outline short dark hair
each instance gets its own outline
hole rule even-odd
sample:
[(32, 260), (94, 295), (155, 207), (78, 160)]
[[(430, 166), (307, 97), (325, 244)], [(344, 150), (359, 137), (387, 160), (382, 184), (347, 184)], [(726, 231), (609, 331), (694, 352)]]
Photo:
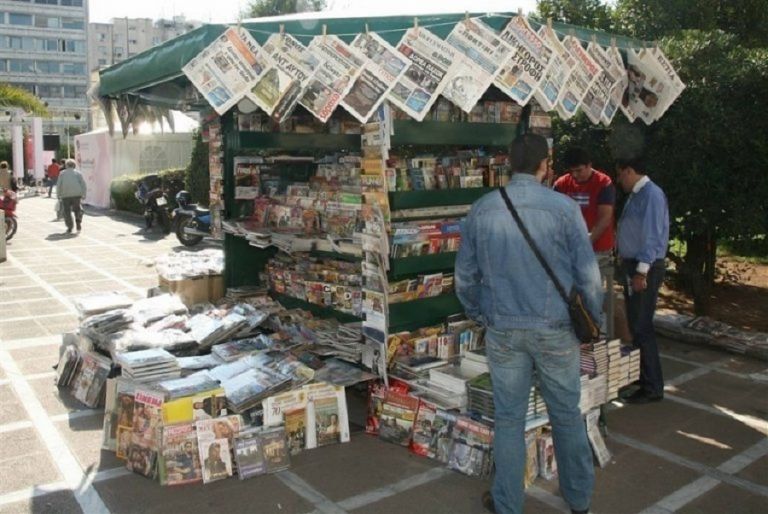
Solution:
[(588, 151), (581, 147), (569, 147), (563, 154), (563, 164), (565, 168), (570, 169), (582, 165), (590, 165), (592, 161), (591, 157)]
[(549, 154), (549, 148), (546, 139), (542, 136), (535, 134), (525, 134), (517, 137), (510, 145), (509, 150), (510, 163), (513, 172), (519, 173), (535, 174), (539, 167), (541, 161), (547, 158)]
[(620, 158), (616, 159), (616, 167), (619, 169), (625, 169), (629, 167), (633, 168), (638, 174), (646, 174), (646, 168), (645, 159), (642, 157), (635, 157), (633, 158)]

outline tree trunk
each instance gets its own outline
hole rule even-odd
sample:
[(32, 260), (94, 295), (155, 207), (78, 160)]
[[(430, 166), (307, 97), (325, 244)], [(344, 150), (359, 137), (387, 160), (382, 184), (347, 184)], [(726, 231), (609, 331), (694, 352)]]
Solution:
[(709, 315), (711, 311), (711, 296), (714, 283), (716, 256), (716, 245), (711, 230), (707, 229), (702, 233), (694, 234), (686, 239), (687, 250), (684, 259), (684, 280), (693, 298), (695, 315)]

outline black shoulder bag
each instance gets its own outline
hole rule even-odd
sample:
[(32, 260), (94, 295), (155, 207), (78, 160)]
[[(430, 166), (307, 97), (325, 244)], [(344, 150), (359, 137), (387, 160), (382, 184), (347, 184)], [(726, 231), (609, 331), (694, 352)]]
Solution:
[(581, 296), (574, 287), (568, 296), (562, 285), (547, 262), (542, 255), (522, 221), (510, 200), (504, 187), (500, 187), (499, 190), (509, 211), (516, 222), (521, 232), (531, 249), (554, 284), (559, 294), (567, 305), (573, 329), (578, 339), (583, 343), (592, 343), (599, 339), (599, 327), (583, 304)]

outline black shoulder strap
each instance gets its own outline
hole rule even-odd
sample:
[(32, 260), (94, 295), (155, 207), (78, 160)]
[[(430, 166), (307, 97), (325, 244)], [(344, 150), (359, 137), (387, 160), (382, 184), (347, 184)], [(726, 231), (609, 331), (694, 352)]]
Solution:
[(547, 262), (544, 258), (521, 219), (517, 211), (513, 205), (504, 187), (499, 187), (500, 192), (509, 211), (516, 222), (521, 232), (531, 249), (554, 284), (560, 295), (567, 304), (569, 303), (569, 298), (560, 282)]

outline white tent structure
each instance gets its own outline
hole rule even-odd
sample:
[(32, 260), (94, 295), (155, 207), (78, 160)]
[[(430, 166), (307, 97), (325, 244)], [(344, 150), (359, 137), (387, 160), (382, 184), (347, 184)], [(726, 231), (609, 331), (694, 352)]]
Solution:
[(170, 168), (185, 168), (189, 163), (194, 142), (192, 136), (192, 131), (198, 127), (198, 121), (173, 110), (175, 133), (166, 124), (162, 128), (157, 124), (141, 124), (137, 135), (131, 133), (124, 139), (118, 128), (112, 136), (105, 127), (74, 137), (76, 162), (87, 184), (86, 204), (103, 208), (110, 208), (110, 184), (113, 179), (125, 174), (148, 173)]

